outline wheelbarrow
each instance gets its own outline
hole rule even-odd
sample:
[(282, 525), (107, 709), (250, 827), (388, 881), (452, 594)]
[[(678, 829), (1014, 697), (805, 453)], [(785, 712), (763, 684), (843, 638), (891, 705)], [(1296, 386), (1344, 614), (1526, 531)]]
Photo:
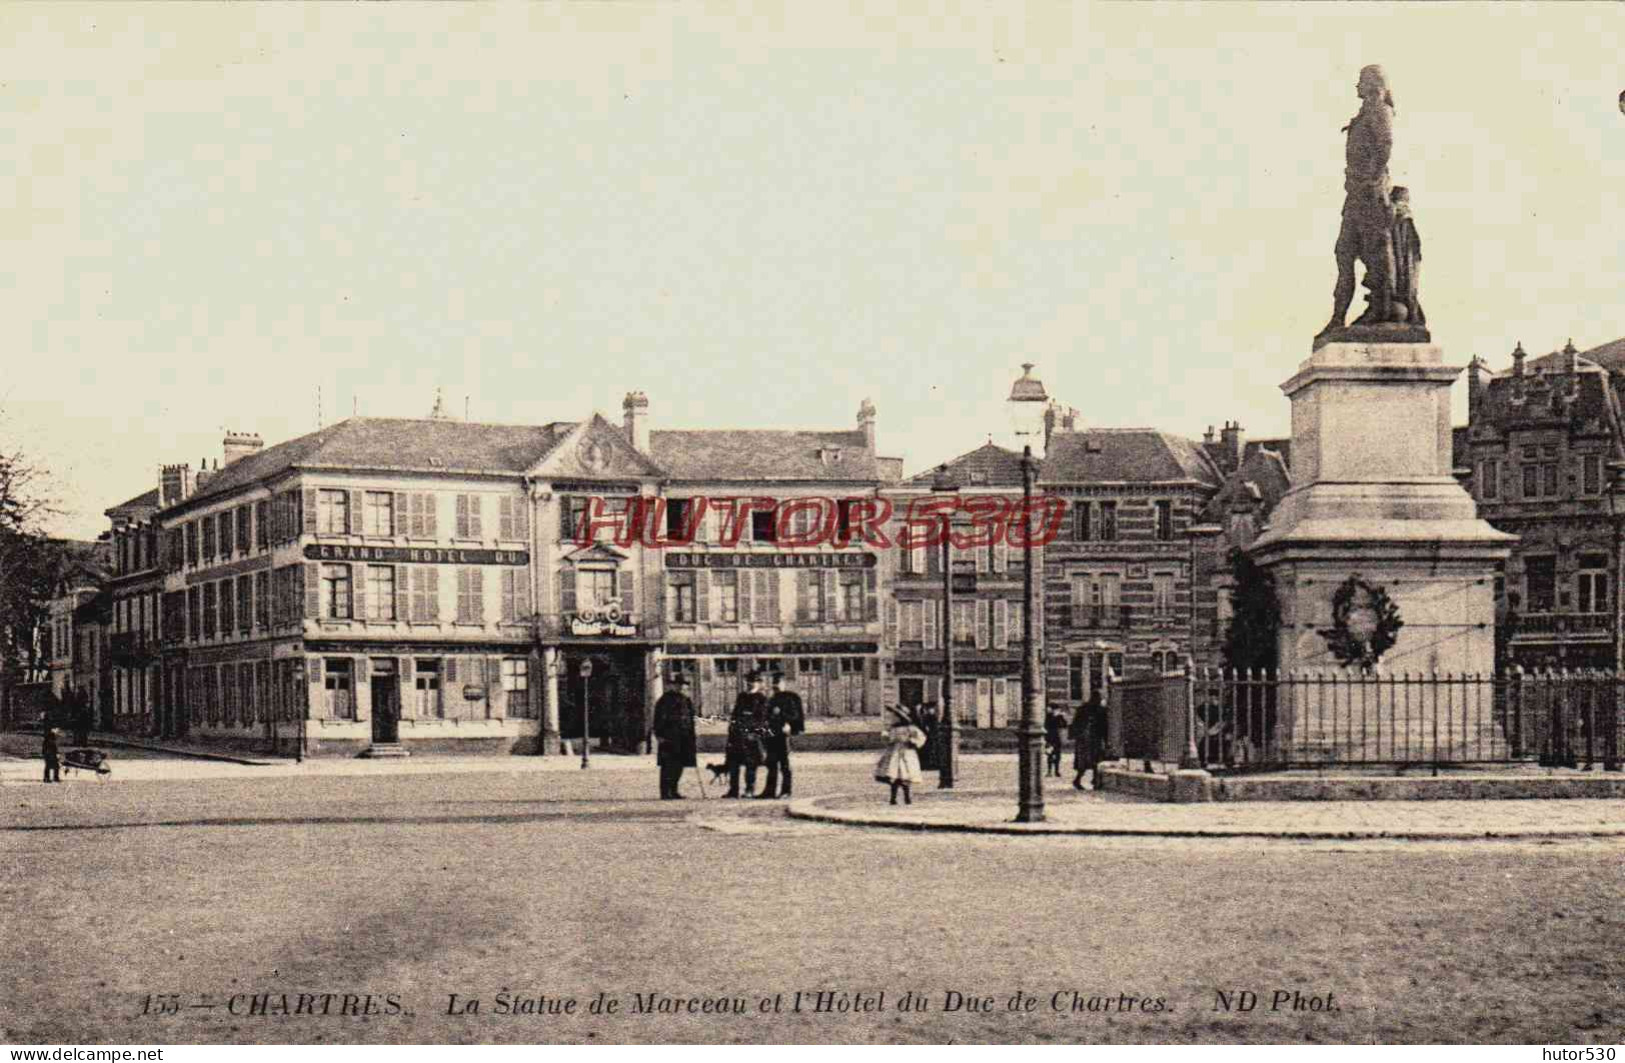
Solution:
[(61, 766), (71, 770), (90, 771), (103, 778), (112, 772), (106, 752), (91, 748), (74, 748), (63, 752), (61, 759)]

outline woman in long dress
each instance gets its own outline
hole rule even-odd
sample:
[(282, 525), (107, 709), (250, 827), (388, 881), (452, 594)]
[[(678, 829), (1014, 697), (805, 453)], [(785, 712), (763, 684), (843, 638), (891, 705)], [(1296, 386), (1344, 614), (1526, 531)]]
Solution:
[(900, 791), (906, 804), (911, 804), (911, 785), (922, 780), (918, 749), (926, 743), (926, 734), (902, 713), (890, 709), (896, 718), (884, 733), (891, 743), (876, 765), (875, 780), (891, 785), (890, 803), (895, 805)]

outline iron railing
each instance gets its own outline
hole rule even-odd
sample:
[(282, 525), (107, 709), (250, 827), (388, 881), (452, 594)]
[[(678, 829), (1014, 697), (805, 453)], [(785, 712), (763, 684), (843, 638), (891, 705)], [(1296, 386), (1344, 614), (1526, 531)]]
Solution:
[(1110, 705), (1109, 743), (1114, 754), (1134, 760), (1174, 761), (1224, 772), (1336, 766), (1434, 766), (1529, 763), (1547, 766), (1618, 769), (1625, 728), (1625, 675), (1590, 671), (1526, 673), (1517, 669), (1498, 675), (1225, 672), (1209, 669), (1114, 683)]

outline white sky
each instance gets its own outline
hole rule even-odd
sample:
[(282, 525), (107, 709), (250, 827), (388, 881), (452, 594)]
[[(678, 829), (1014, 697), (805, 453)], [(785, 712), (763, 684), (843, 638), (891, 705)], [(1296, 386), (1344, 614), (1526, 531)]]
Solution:
[(106, 525), (101, 510), (152, 485), (159, 462), (219, 457), (222, 428), (258, 431), (270, 444), (315, 428), (317, 384), (330, 422), (348, 414), (424, 416), (441, 384), (449, 407), (480, 420), (533, 423), (618, 412), (627, 389), (649, 393), (653, 427), (849, 427), (864, 395), (878, 405), (881, 447), (917, 471), (1004, 432), (1003, 398), (1024, 360), (1092, 426), (1151, 425), (1198, 437), (1205, 426), (1239, 418), (1252, 436), (1288, 434), (1288, 404), (1279, 391), (1329, 314), (1343, 141), (1361, 65), (1383, 62), (1398, 105), (1392, 179), (1410, 186), (1426, 253), (1421, 294), (1435, 338), (1460, 365), (1476, 352), (1501, 369), (1516, 339), (1538, 354), (1573, 338), (1583, 349), (1624, 335), (1625, 7), (984, 5), (912, 7), (906, 16), (811, 2), (741, 5), (747, 15), (683, 3), (555, 6), (0, 6), (0, 341), (5, 361), (0, 446), (20, 445), (56, 473), (65, 533), (90, 538)]

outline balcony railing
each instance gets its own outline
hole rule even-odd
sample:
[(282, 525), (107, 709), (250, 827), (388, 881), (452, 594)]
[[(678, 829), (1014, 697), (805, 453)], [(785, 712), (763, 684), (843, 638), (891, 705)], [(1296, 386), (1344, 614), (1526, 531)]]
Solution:
[(1581, 613), (1538, 612), (1519, 615), (1514, 633), (1528, 635), (1599, 634), (1606, 634), (1611, 630), (1612, 614), (1607, 612)]

